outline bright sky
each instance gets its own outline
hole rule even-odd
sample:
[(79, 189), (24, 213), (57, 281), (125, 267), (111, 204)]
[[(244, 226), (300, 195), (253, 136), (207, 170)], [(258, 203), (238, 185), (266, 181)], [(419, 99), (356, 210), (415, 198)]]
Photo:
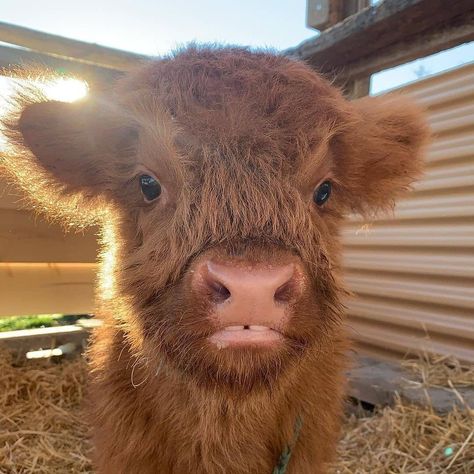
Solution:
[(221, 42), (235, 44), (259, 46), (270, 46), (281, 49), (293, 46), (301, 41), (314, 35), (315, 31), (305, 28), (305, 16), (306, 0), (128, 0), (1, 0), (1, 20), (73, 38), (151, 55), (163, 54), (180, 44), (195, 40), (202, 42)]
[[(291, 47), (315, 35), (315, 31), (305, 27), (306, 0), (101, 0), (0, 0), (1, 6), (0, 20), (72, 38), (150, 55), (165, 54), (177, 46), (194, 40), (201, 42), (214, 42), (280, 49)], [(372, 81), (372, 92), (376, 93), (416, 79), (420, 75), (432, 74), (474, 60), (474, 42), (439, 55), (375, 75)]]

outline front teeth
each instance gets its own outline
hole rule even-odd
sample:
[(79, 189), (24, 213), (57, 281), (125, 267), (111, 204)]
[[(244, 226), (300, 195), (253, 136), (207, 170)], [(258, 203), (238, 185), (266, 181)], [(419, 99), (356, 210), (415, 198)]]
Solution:
[(267, 326), (255, 325), (250, 325), (249, 328), (250, 330), (257, 331), (265, 331), (269, 329)]
[(229, 326), (225, 328), (225, 330), (230, 331), (237, 331), (247, 329), (247, 330), (258, 331), (265, 331), (270, 329), (266, 326), (256, 325), (242, 326), (244, 325), (236, 325), (234, 326)]
[(245, 329), (244, 328), (244, 326), (229, 326), (224, 329), (230, 331), (236, 331)]

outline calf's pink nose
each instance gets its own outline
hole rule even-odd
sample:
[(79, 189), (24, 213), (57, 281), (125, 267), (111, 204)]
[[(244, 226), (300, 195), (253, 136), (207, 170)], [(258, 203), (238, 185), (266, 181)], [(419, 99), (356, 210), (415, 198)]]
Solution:
[(243, 265), (239, 264), (204, 261), (196, 269), (194, 277), (198, 285), (214, 305), (214, 314), (217, 318), (219, 324), (224, 327), (235, 326), (265, 326), (269, 327), (281, 324), (285, 316), (286, 307), (301, 293), (301, 281), (294, 263), (278, 266), (260, 265)]

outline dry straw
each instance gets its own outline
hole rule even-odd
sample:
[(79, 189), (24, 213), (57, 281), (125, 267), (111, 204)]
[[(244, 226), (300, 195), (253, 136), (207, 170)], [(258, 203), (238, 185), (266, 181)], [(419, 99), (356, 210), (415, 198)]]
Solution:
[(422, 353), (418, 359), (403, 361), (402, 366), (411, 372), (414, 377), (414, 382), (419, 382), (426, 387), (449, 387), (452, 385), (458, 388), (474, 386), (474, 365), (464, 365), (452, 357), (445, 355), (439, 355), (428, 353)]
[[(423, 407), (411, 405), (398, 398), (394, 406), (377, 409), (374, 415), (358, 418), (353, 415), (346, 422), (343, 438), (339, 446), (338, 460), (330, 474), (474, 474), (474, 407), (470, 407), (463, 401), (464, 409), (453, 409), (450, 413), (440, 414), (436, 413), (429, 406)], [(403, 361), (402, 365), (407, 371), (408, 377), (406, 381), (408, 386), (424, 388), (433, 387), (443, 387), (453, 391), (460, 397), (458, 388), (471, 386), (474, 391), (474, 366), (463, 365), (451, 357), (424, 353), (419, 358)]]
[[(7, 354), (0, 354), (0, 474), (33, 473), (37, 474), (82, 473), (92, 472), (90, 462), (90, 446), (87, 440), (88, 429), (81, 412), (86, 374), (85, 362), (80, 358), (59, 363), (49, 362), (29, 362), (16, 367)], [(437, 414), (429, 408), (414, 407), (399, 400), (394, 407), (382, 408), (372, 415), (363, 417), (352, 416), (348, 418), (340, 445), (338, 462), (331, 468), (331, 474), (474, 474), (474, 410), (466, 409), (452, 411), (446, 414)], [(426, 357), (419, 361), (406, 361), (404, 365), (413, 372), (414, 380), (427, 386), (474, 386), (474, 371), (463, 367), (455, 361), (442, 358)]]
[(87, 438), (87, 427), (83, 420), (81, 409), (86, 378), (86, 366), (81, 358), (61, 363), (55, 363), (51, 361), (39, 362), (32, 362), (19, 366), (13, 365), (10, 355), (3, 352), (0, 355), (0, 474), (20, 474), (33, 473), (37, 474), (82, 473), (91, 472), (89, 457), (90, 447)]

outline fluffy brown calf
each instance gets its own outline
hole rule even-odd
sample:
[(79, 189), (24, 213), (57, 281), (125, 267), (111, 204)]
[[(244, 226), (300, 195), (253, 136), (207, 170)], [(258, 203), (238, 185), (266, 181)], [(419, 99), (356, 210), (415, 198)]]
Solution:
[(370, 98), (351, 103), (306, 65), (283, 57), (240, 49), (191, 48), (166, 59), (149, 63), (127, 77), (109, 91), (74, 104), (22, 98), (18, 114), (10, 116), (6, 129), (12, 146), (3, 161), (6, 170), (47, 214), (76, 222), (94, 220), (102, 225), (104, 247), (97, 315), (105, 321), (91, 348), (92, 387), (91, 402), (97, 468), (100, 473), (271, 473), (289, 445), (293, 450), (287, 473), (322, 473), (334, 454), (342, 410), (344, 389), (343, 372), (348, 347), (342, 325), (339, 228), (347, 212), (371, 213), (391, 206), (420, 172), (420, 155), (427, 133), (419, 111), (401, 98)]

